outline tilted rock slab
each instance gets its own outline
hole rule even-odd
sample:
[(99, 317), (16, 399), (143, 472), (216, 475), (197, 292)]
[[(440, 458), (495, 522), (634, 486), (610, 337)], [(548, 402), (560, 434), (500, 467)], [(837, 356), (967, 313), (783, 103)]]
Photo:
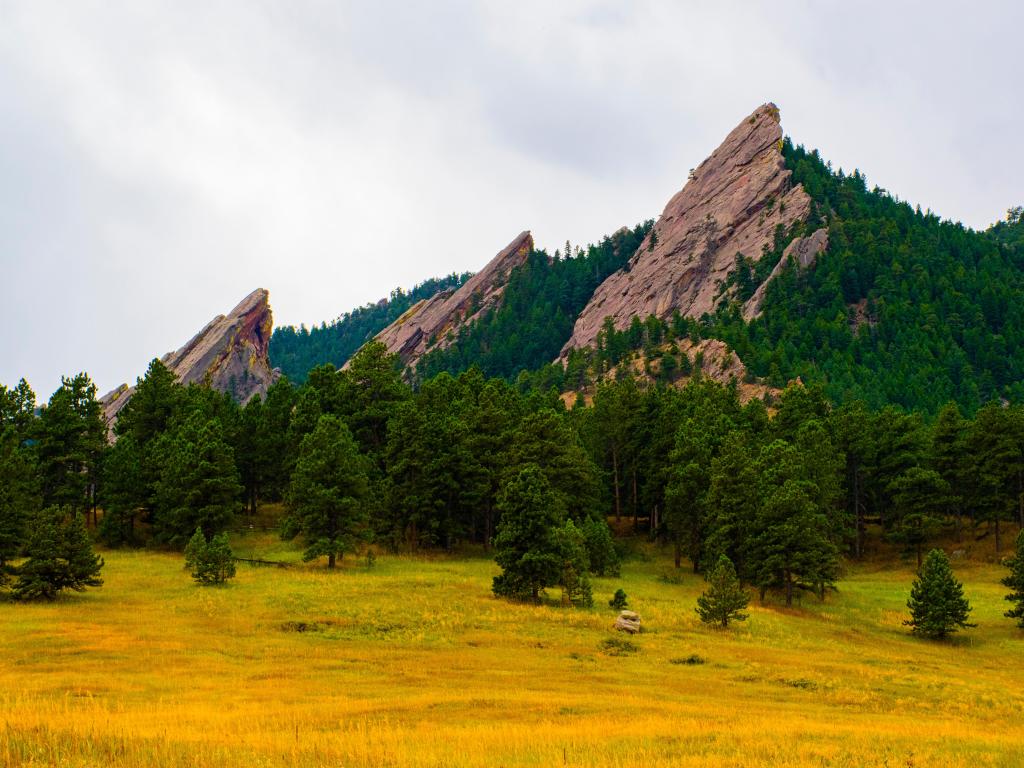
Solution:
[(617, 329), (626, 329), (634, 316), (669, 319), (674, 311), (695, 318), (713, 312), (725, 280), (739, 252), (755, 263), (773, 246), (776, 227), (781, 224), (788, 229), (796, 220), (806, 220), (812, 202), (802, 186), (793, 184), (781, 153), (783, 136), (777, 107), (771, 103), (761, 106), (734, 129), (716, 151), (691, 173), (690, 180), (668, 203), (662, 215), (626, 267), (610, 276), (597, 290), (575, 323), (573, 334), (562, 350), (563, 359), (571, 348), (593, 347), (605, 317), (612, 317)]
[(744, 319), (748, 321), (758, 316), (761, 312), (768, 285), (786, 266), (792, 257), (799, 268), (805, 269), (813, 265), (818, 255), (826, 250), (828, 245), (828, 228), (822, 228), (805, 237), (794, 239), (786, 248), (780, 260), (766, 279), (760, 284), (751, 297), (744, 305), (743, 310)]
[[(263, 288), (254, 291), (245, 298), (227, 315), (219, 315), (212, 320), (183, 347), (162, 357), (160, 361), (171, 370), (183, 384), (208, 382), (216, 390), (229, 393), (242, 404), (258, 394), (262, 396), (280, 374), (270, 368), (268, 349), (273, 327), (272, 313), (269, 304), (269, 293)], [(125, 384), (100, 399), (111, 435), (118, 414), (134, 394), (135, 388)]]
[(447, 347), (451, 342), (448, 338), (449, 333), (456, 334), (460, 327), (477, 319), (481, 313), (498, 305), (507, 283), (512, 269), (526, 262), (534, 246), (530, 231), (524, 231), (499, 253), (479, 272), (457, 289), (444, 291), (417, 303), (394, 322), (378, 334), (375, 339), (384, 343), (390, 352), (397, 353), (405, 366), (412, 366), (430, 349)]

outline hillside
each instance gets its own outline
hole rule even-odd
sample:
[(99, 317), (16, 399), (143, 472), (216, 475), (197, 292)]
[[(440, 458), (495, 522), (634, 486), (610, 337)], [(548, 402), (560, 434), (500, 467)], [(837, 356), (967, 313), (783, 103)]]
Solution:
[(270, 363), (295, 383), (304, 383), (311, 368), (327, 363), (341, 367), (356, 350), (405, 313), (413, 306), (442, 292), (458, 288), (470, 278), (471, 273), (452, 274), (445, 277), (426, 280), (409, 290), (395, 289), (388, 297), (345, 313), (330, 323), (325, 322), (311, 328), (284, 326), (274, 329), (269, 348)]
[[(311, 364), (327, 361), (339, 366), (362, 343), (377, 334), (422, 381), (442, 371), (456, 373), (474, 366), (512, 382), (526, 370), (533, 385), (571, 390), (590, 387), (630, 356), (669, 373), (689, 366), (677, 343), (722, 340), (740, 357), (739, 377), (778, 388), (795, 379), (824, 384), (829, 398), (838, 403), (862, 399), (873, 407), (891, 404), (933, 412), (952, 399), (969, 413), (993, 397), (1024, 400), (1024, 229), (1019, 208), (984, 233), (921, 210), (882, 189), (870, 189), (862, 172), (845, 173), (783, 136), (778, 108), (767, 103), (742, 120), (669, 201), (658, 221), (620, 230), (597, 245), (552, 257), (542, 250), (520, 251), (512, 263), (500, 255), (486, 268), (487, 302), (461, 280), (433, 281), (378, 308), (357, 310), (331, 326), (311, 331), (278, 328), (271, 343), (272, 360), (300, 382)], [(419, 332), (426, 320), (432, 332)]]

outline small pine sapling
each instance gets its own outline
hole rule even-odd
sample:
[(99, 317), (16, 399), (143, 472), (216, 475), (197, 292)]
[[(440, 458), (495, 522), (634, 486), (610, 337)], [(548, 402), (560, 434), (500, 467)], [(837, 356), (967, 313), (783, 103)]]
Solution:
[(707, 577), (708, 589), (698, 598), (696, 610), (702, 622), (709, 624), (717, 624), (724, 628), (732, 621), (743, 621), (749, 617), (742, 611), (749, 605), (749, 597), (739, 581), (732, 561), (723, 553)]
[(614, 594), (611, 600), (608, 601), (609, 607), (618, 611), (622, 610), (628, 607), (628, 597), (623, 589), (619, 588)]
[(948, 559), (942, 550), (934, 549), (928, 553), (918, 578), (913, 584), (910, 598), (907, 605), (911, 612), (911, 619), (904, 622), (914, 634), (933, 639), (941, 639), (961, 628), (976, 627), (967, 621), (971, 608), (968, 601), (963, 595), (963, 585), (954, 578)]
[(208, 543), (201, 529), (197, 528), (185, 549), (185, 564), (194, 579), (201, 585), (209, 585), (222, 584), (237, 574), (233, 556), (226, 533), (216, 534)]

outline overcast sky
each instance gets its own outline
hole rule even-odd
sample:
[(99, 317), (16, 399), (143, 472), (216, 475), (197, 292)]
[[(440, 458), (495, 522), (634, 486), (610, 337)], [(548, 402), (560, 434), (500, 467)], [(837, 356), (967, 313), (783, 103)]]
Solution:
[(743, 117), (768, 100), (779, 104), (786, 134), (909, 201), (975, 227), (984, 227), (1024, 200), (1021, 2), (596, 2), (582, 1), (425, 2), (171, 1), (0, 0), (0, 383), (11, 385), (24, 375), (44, 401), (65, 374), (89, 371), (102, 393), (143, 373), (148, 360), (173, 349), (256, 287), (269, 288), (276, 324), (314, 324), (432, 276), (479, 268), (523, 228), (552, 251), (568, 238), (579, 245), (657, 214), (694, 168)]

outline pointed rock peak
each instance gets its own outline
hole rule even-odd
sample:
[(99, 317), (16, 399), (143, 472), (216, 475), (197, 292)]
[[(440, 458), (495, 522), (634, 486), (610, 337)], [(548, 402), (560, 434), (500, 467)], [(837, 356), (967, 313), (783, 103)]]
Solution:
[(742, 120), (711, 155), (690, 172), (686, 185), (670, 199), (657, 222), (626, 268), (610, 276), (596, 291), (576, 321), (572, 336), (563, 350), (593, 346), (605, 318), (611, 316), (617, 329), (625, 329), (633, 318), (654, 315), (666, 320), (676, 311), (696, 319), (715, 310), (739, 253), (752, 263), (774, 248), (776, 231), (788, 232), (794, 222), (806, 220), (811, 200), (800, 185), (793, 185), (782, 155), (783, 137), (778, 107), (767, 102)]
[(229, 316), (239, 316), (257, 310), (264, 310), (269, 311), (269, 292), (263, 288), (257, 288), (242, 300), (229, 314)]
[(517, 236), (477, 273), (456, 290), (441, 292), (416, 304), (393, 323), (378, 334), (375, 338), (385, 344), (390, 352), (398, 354), (404, 365), (413, 367), (422, 355), (433, 349), (447, 347), (460, 327), (477, 319), (481, 313), (498, 305), (512, 270), (526, 261), (535, 247), (530, 231), (524, 231)]
[[(184, 346), (163, 356), (161, 360), (183, 384), (209, 382), (214, 389), (231, 394), (239, 402), (246, 402), (257, 394), (264, 395), (278, 374), (270, 368), (268, 354), (269, 342), (273, 327), (268, 291), (260, 288), (251, 293), (230, 311), (229, 315), (217, 315)], [(108, 425), (112, 429), (119, 411), (127, 404), (134, 392), (134, 387), (123, 385), (101, 399)]]

